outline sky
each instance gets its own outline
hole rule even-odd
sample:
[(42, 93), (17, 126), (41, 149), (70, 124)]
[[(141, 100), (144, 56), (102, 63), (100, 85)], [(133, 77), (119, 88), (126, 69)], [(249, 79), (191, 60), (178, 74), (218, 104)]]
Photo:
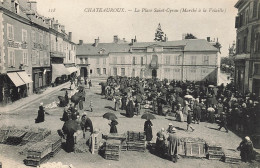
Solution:
[[(218, 39), (222, 46), (220, 56), (227, 56), (229, 45), (231, 45), (236, 38), (235, 17), (237, 14), (237, 9), (233, 7), (238, 0), (36, 0), (39, 14), (48, 17), (53, 17), (63, 25), (65, 25), (66, 32), (72, 32), (72, 38), (73, 42), (78, 43), (79, 40), (83, 40), (86, 43), (94, 43), (94, 39), (99, 38), (101, 42), (113, 42), (113, 35), (118, 35), (120, 39), (124, 38), (129, 42), (136, 36), (138, 42), (144, 42), (153, 41), (155, 35), (155, 31), (159, 23), (161, 24), (161, 28), (167, 36), (169, 41), (182, 40), (182, 33), (191, 33), (200, 39), (205, 39), (210, 36), (212, 40), (219, 38)], [(100, 12), (96, 10), (93, 12), (94, 8), (122, 8), (117, 12), (110, 12), (106, 11)]]

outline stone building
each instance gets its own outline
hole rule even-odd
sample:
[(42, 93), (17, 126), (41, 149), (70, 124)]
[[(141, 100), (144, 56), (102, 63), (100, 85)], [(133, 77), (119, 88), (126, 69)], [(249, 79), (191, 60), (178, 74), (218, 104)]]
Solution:
[(86, 73), (89, 77), (98, 76), (105, 76), (114, 75), (133, 77), (137, 76), (147, 78), (156, 77), (162, 79), (168, 79), (197, 81), (208, 80), (215, 84), (217, 83), (218, 63), (218, 49), (211, 45), (210, 43), (203, 39), (195, 39), (174, 41), (154, 42), (137, 42), (136, 38), (131, 40), (131, 43), (124, 42), (119, 44), (115, 40), (111, 43), (100, 43), (98, 38), (93, 44), (86, 44), (80, 43), (77, 47), (77, 62), (81, 69), (81, 76), (86, 76)]
[(251, 92), (255, 92), (259, 97), (260, 93), (260, 2), (257, 0), (240, 0), (234, 5), (238, 10), (238, 14), (237, 14), (235, 26), (237, 29), (236, 45), (235, 64), (235, 82), (237, 89), (242, 91), (244, 93)]

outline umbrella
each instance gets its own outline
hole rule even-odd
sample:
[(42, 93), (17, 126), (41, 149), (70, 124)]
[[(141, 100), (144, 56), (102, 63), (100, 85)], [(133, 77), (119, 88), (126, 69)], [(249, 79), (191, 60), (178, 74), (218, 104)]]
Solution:
[(108, 112), (104, 114), (103, 117), (104, 118), (108, 119), (109, 120), (113, 120), (117, 119), (116, 115), (113, 113)]
[(184, 98), (192, 99), (194, 97), (191, 95), (185, 95)]
[(152, 120), (150, 119), (156, 119), (154, 115), (149, 113), (146, 113), (142, 115), (141, 118), (144, 119), (148, 120), (148, 119)]
[(73, 95), (71, 98), (71, 102), (76, 103), (78, 103), (80, 99), (80, 97), (76, 95)]
[(78, 121), (73, 120), (69, 120), (65, 122), (62, 129), (65, 134), (72, 134), (76, 132), (79, 128), (79, 126), (77, 122)]

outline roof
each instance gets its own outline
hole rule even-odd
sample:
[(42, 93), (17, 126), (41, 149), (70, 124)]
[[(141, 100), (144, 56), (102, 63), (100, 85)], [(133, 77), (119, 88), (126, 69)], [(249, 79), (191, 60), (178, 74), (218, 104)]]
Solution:
[(95, 47), (94, 43), (90, 44), (87, 44), (77, 45), (76, 50), (77, 55), (107, 55), (111, 52), (129, 52), (131, 48), (144, 48), (156, 46), (169, 47), (184, 47), (184, 51), (190, 52), (191, 51), (195, 51), (195, 52), (199, 51), (203, 52), (204, 51), (211, 51), (218, 52), (218, 49), (213, 46), (207, 41), (203, 39), (188, 39), (184, 40), (173, 41), (161, 42), (137, 42), (132, 45), (123, 43), (124, 44), (112, 43), (100, 43)]
[[(126, 44), (108, 43), (97, 43), (99, 44), (95, 47), (96, 46), (92, 43), (93, 44), (87, 44), (77, 45), (76, 47), (76, 51), (77, 55), (107, 55), (111, 52), (128, 52), (131, 46), (129, 45), (131, 44)], [(102, 51), (102, 52), (99, 51), (103, 50)]]

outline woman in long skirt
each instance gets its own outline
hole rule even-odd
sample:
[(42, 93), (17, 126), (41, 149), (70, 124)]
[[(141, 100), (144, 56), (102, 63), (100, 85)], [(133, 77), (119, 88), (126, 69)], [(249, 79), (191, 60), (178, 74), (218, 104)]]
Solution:
[(153, 125), (151, 121), (150, 120), (149, 118), (144, 124), (144, 129), (146, 136), (146, 141), (151, 141), (153, 137), (152, 131), (152, 127)]

